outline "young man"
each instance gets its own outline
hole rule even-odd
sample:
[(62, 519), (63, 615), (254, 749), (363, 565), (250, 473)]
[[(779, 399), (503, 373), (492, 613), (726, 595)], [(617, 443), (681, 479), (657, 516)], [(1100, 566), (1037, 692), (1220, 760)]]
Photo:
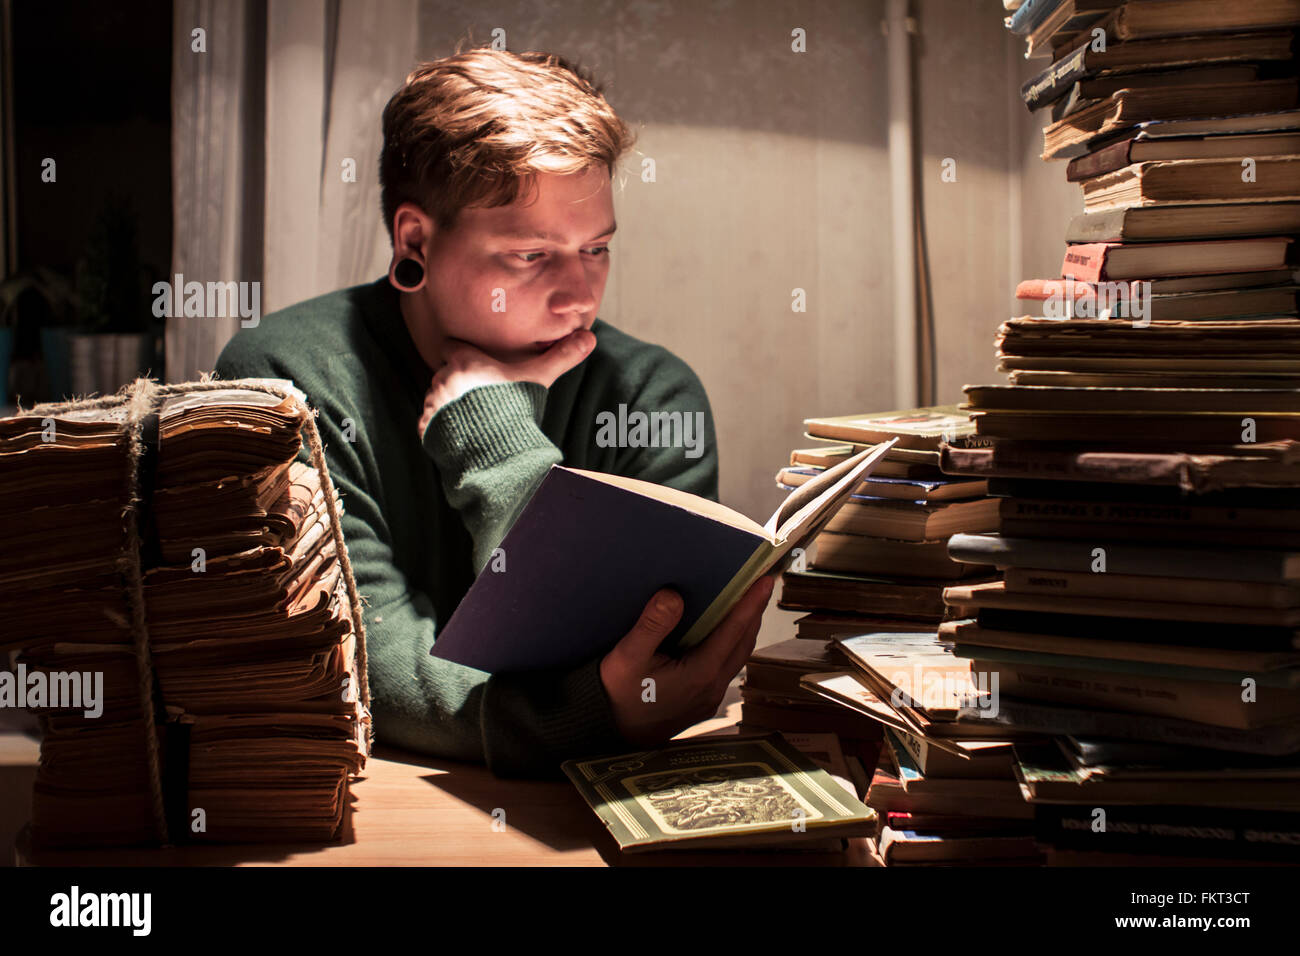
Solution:
[[(332, 478), (344, 500), (343, 528), (359, 590), (365, 596), (371, 699), (377, 740), (406, 748), (485, 763), (502, 776), (555, 774), (563, 758), (655, 745), (714, 713), (728, 683), (751, 653), (774, 577), (758, 582), (705, 642), (677, 661), (655, 653), (681, 616), (681, 599), (667, 588), (653, 594), (631, 632), (608, 635), (612, 651), (571, 671), (488, 674), (429, 656), (437, 635), (552, 463), (633, 476), (717, 499), (717, 454), (711, 410), (702, 383), (683, 361), (596, 318), (609, 268), (609, 241), (615, 230), (610, 176), (632, 137), (591, 82), (559, 57), (477, 49), (418, 66), (384, 109), (380, 176), (383, 213), (394, 246), (390, 274), (371, 284), (337, 291), (267, 316), (232, 339), (216, 363), (218, 376), (291, 378), (315, 406)], [(600, 412), (617, 413), (620, 405), (646, 412), (673, 412), (704, 424), (702, 446), (610, 447), (596, 441)], [(655, 679), (655, 701), (642, 700), (645, 678)]]

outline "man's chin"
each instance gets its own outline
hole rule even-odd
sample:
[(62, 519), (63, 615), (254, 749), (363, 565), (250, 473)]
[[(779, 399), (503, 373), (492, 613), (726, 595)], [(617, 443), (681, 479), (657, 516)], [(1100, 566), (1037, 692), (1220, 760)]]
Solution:
[(498, 349), (482, 350), (495, 360), (504, 364), (516, 364), (528, 361), (544, 353), (547, 348), (536, 346), (504, 350)]

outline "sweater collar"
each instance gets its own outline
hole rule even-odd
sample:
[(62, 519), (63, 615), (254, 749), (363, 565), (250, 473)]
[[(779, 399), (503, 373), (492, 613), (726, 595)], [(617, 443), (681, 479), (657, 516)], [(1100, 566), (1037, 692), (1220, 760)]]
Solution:
[(385, 275), (371, 284), (368, 289), (367, 321), (377, 340), (400, 375), (403, 388), (413, 396), (417, 405), (422, 403), (434, 373), (422, 357), (406, 326), (400, 307), (400, 294)]

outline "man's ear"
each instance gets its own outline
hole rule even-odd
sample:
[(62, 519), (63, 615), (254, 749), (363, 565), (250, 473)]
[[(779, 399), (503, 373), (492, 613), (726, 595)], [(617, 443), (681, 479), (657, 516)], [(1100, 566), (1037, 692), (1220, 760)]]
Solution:
[(406, 202), (399, 205), (394, 213), (393, 228), (393, 251), (394, 259), (399, 261), (404, 258), (414, 258), (423, 266), (425, 262), (428, 245), (436, 229), (434, 221), (421, 207), (411, 202)]

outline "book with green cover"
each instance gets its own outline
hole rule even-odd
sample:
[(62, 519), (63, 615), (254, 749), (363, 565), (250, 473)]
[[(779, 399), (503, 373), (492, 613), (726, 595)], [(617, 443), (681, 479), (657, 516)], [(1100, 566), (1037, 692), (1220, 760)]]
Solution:
[(658, 750), (564, 762), (561, 767), (609, 830), (623, 852), (659, 849), (695, 849), (817, 845), (832, 837), (873, 836), (877, 827), (877, 815), (778, 733), (757, 736), (717, 736), (675, 740)]

